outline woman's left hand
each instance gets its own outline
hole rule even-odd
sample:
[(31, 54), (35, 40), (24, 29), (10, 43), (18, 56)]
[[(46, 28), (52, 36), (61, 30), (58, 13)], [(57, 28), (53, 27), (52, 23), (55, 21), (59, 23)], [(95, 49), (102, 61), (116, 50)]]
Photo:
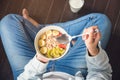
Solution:
[(38, 53), (36, 53), (36, 56), (37, 60), (38, 60), (43, 63), (48, 63), (49, 61), (49, 59), (44, 57)]

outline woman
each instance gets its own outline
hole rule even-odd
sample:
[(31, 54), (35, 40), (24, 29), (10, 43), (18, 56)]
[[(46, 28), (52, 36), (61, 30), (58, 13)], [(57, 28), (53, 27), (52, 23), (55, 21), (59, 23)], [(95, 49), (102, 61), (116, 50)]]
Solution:
[[(60, 26), (64, 29), (72, 36), (80, 34), (84, 31), (84, 33), (90, 33), (80, 37), (73, 40), (72, 40), (70, 48), (68, 53), (62, 58), (55, 61), (50, 61), (42, 57), (38, 54), (36, 54), (36, 52), (34, 48), (34, 38), (38, 31), (46, 25), (40, 24), (39, 24), (34, 20), (30, 17), (28, 11), (25, 9), (23, 9), (23, 16), (18, 15), (14, 14), (10, 14), (6, 16), (1, 20), (0, 27), (0, 33), (4, 48), (12, 69), (14, 77), (14, 79), (22, 80), (26, 80), (30, 79), (35, 80), (43, 80), (41, 79), (50, 80), (55, 80), (59, 79), (66, 80), (85, 80), (83, 79), (90, 80), (101, 80), (105, 79), (106, 80), (110, 80), (111, 78), (111, 67), (109, 63), (109, 60), (104, 50), (106, 46), (109, 39), (111, 28), (111, 24), (109, 20), (105, 15), (96, 13), (90, 14), (74, 20), (62, 23), (58, 23), (50, 24), (51, 25), (55, 25)], [(97, 29), (100, 31), (96, 33), (93, 32)], [(98, 44), (100, 40), (101, 44)]]

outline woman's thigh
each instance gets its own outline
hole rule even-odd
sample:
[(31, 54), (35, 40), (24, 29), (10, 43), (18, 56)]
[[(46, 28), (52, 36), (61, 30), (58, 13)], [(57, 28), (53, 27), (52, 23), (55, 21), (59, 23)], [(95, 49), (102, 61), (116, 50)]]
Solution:
[(1, 20), (0, 25), (0, 33), (4, 48), (9, 61), (13, 72), (14, 78), (16, 80), (17, 76), (21, 73), (23, 72), (24, 66), (28, 63), (30, 59), (32, 59), (36, 52), (34, 48), (34, 38), (38, 30), (38, 29), (34, 27), (31, 23), (26, 20), (21, 16), (13, 14), (10, 14), (6, 16)]
[[(68, 33), (69, 34), (72, 36), (80, 34), (83, 32), (84, 28), (87, 28), (91, 26), (98, 26), (102, 35), (101, 41), (101, 45), (104, 49), (105, 48), (109, 39), (111, 28), (111, 24), (109, 20), (106, 15), (94, 13), (92, 14), (90, 14), (77, 19), (76, 20), (70, 21), (63, 23), (57, 23), (53, 24), (56, 25), (60, 26), (65, 29)], [(53, 62), (54, 61), (51, 61), (48, 67), (48, 70), (54, 69), (53, 70), (63, 71), (71, 74), (74, 75), (77, 71), (82, 69), (82, 70), (84, 74), (84, 69), (85, 71), (87, 67), (86, 64), (85, 56), (86, 52), (86, 47), (84, 43), (84, 42), (81, 37), (80, 37), (76, 39), (76, 43), (71, 47), (70, 48), (67, 54), (62, 58), (58, 60)]]

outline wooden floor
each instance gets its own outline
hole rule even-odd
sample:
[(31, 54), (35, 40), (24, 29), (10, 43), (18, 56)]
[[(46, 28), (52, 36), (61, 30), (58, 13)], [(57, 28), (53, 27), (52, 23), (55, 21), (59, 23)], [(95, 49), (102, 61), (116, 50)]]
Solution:
[[(85, 0), (85, 3), (83, 7), (79, 12), (75, 14), (71, 12), (69, 7), (68, 0), (0, 0), (0, 19), (1, 19), (6, 15), (10, 13), (19, 14), (20, 16), (23, 8), (27, 8), (29, 10), (31, 17), (32, 17), (40, 23), (43, 24), (49, 23), (64, 22), (66, 21), (75, 19), (89, 13), (96, 12), (103, 13), (107, 15), (110, 19), (112, 23), (112, 31), (111, 38), (108, 45), (106, 50), (109, 55), (110, 59), (110, 62), (112, 66), (113, 70), (113, 80), (120, 80), (120, 75), (119, 77), (120, 71), (120, 64), (119, 60), (120, 54), (120, 18), (120, 0)], [(6, 56), (1, 42), (0, 43), (0, 80), (13, 80), (12, 73)]]

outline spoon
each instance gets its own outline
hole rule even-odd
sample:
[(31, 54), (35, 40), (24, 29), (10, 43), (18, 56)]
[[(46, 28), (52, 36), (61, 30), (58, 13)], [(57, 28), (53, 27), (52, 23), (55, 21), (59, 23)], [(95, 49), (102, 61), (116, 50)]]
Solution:
[[(59, 37), (56, 38), (56, 40), (60, 43), (65, 44), (69, 43), (72, 39), (85, 35), (90, 33), (83, 33), (78, 35), (72, 36), (64, 34), (63, 34)], [(100, 31), (97, 29), (93, 32), (96, 33)]]

